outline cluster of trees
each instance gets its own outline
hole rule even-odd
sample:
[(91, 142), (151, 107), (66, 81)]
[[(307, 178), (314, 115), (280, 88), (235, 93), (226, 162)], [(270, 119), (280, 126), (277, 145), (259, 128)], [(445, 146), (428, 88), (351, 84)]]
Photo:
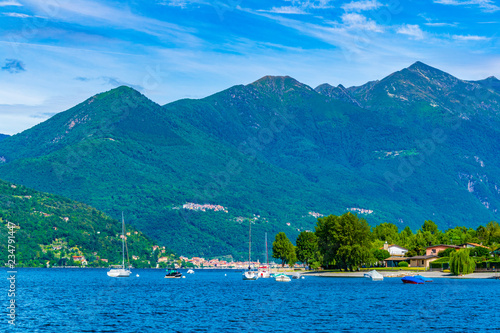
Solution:
[[(273, 257), (282, 260), (282, 264), (293, 266), (298, 260), (313, 268), (321, 266), (326, 267), (334, 267), (346, 270), (353, 270), (364, 264), (369, 265), (375, 264), (389, 257), (389, 252), (382, 249), (385, 242), (402, 246), (408, 249), (407, 257), (424, 255), (426, 247), (439, 244), (457, 245), (467, 243), (480, 243), (493, 249), (500, 247), (500, 225), (494, 221), (488, 223), (486, 227), (480, 226), (476, 229), (462, 227), (458, 227), (442, 232), (433, 221), (425, 221), (421, 228), (414, 233), (408, 226), (400, 232), (397, 226), (391, 223), (383, 223), (371, 228), (365, 220), (349, 212), (341, 216), (330, 216), (319, 218), (314, 232), (308, 231), (301, 232), (296, 240), (296, 246), (294, 246), (284, 233), (280, 232), (273, 243)], [(487, 257), (491, 252), (487, 249), (478, 247), (471, 250), (455, 252), (453, 249), (441, 252), (440, 256), (450, 257), (450, 267), (454, 267), (457, 272), (465, 274), (475, 267), (467, 258), (476, 257)]]

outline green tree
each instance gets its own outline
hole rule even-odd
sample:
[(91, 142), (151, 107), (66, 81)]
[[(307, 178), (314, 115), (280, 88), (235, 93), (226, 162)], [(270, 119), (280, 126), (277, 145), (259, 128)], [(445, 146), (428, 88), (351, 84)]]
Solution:
[(382, 261), (390, 257), (390, 255), (389, 251), (382, 249), (376, 249), (373, 251), (373, 255), (378, 261)]
[(318, 240), (316, 235), (312, 232), (307, 231), (303, 231), (298, 235), (296, 242), (296, 251), (297, 259), (301, 262), (305, 263), (307, 265), (316, 259), (316, 255), (318, 250)]
[(283, 268), (285, 264), (290, 264), (293, 260), (294, 265), (296, 259), (295, 248), (284, 232), (279, 232), (276, 236), (272, 246), (273, 258), (281, 259)]
[(372, 232), (373, 236), (377, 239), (385, 242), (386, 241), (391, 244), (394, 243), (398, 240), (398, 227), (395, 225), (391, 223), (381, 223), (373, 228)]
[(461, 249), (461, 250), (454, 252), (450, 254), (450, 262), (449, 260), (450, 267), (450, 271), (455, 275), (468, 274), (474, 272), (475, 267), (475, 263), (474, 259), (470, 257), (470, 249)]
[(426, 220), (422, 226), (421, 229), (423, 232), (428, 231), (432, 234), (438, 234), (441, 232), (438, 230), (438, 226), (434, 222), (430, 220)]
[(473, 257), (488, 257), (490, 254), (490, 250), (486, 248), (482, 247), (475, 247), (471, 249), (470, 250), (470, 256)]
[(316, 227), (316, 234), (318, 238), (318, 246), (325, 259), (327, 264), (334, 262), (340, 267), (344, 269), (352, 269), (370, 260), (371, 237), (370, 228), (366, 220), (361, 219), (349, 212), (341, 216), (337, 216), (331, 215), (323, 218), (319, 218)]
[(439, 251), (438, 253), (438, 257), (450, 257), (451, 255), (451, 253), (456, 252), (456, 249), (454, 248), (448, 248), (445, 250)]

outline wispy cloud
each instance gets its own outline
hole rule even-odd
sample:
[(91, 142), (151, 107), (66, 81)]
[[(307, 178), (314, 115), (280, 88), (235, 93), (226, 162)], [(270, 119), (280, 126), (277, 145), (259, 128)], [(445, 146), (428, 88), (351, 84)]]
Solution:
[(114, 87), (124, 86), (128, 86), (139, 91), (144, 91), (144, 87), (140, 85), (133, 84), (123, 81), (118, 78), (109, 76), (89, 77), (84, 77), (80, 76), (74, 78), (75, 80), (83, 82), (101, 81), (102, 83), (110, 85)]
[(262, 12), (266, 12), (278, 14), (296, 14), (300, 15), (309, 14), (303, 9), (298, 7), (288, 6), (284, 6), (280, 7), (273, 7), (272, 9), (268, 10), (261, 10)]
[(453, 35), (452, 38), (456, 40), (465, 41), (483, 41), (491, 39), (489, 38), (484, 36), (470, 35)]
[(407, 35), (415, 39), (420, 40), (424, 38), (424, 33), (418, 25), (404, 24), (398, 28), (396, 32), (399, 34), (402, 34)]
[[(86, 26), (99, 26), (116, 27), (124, 29), (130, 29), (157, 37), (184, 44), (195, 43), (201, 42), (193, 35), (194, 29), (190, 28), (186, 28), (175, 24), (148, 17), (141, 16), (133, 13), (130, 10), (112, 7), (96, 1), (74, 0), (72, 1), (60, 1), (56, 2), (50, 12), (51, 17), (65, 22), (82, 24)], [(45, 0), (25, 0), (26, 4), (46, 15), (47, 7)]]
[(494, 2), (490, 0), (434, 0), (434, 4), (435, 3), (446, 5), (463, 6), (467, 6), (476, 5), (484, 11), (487, 12), (495, 12), (499, 10), (500, 10), (500, 7), (494, 4)]
[(21, 18), (28, 18), (33, 16), (25, 14), (19, 13), (10, 12), (8, 13), (3, 13), (4, 16), (14, 17)]
[(23, 6), (22, 4), (16, 1), (0, 1), (0, 7), (11, 6)]
[(10, 73), (19, 73), (25, 71), (26, 71), (24, 63), (22, 61), (15, 59), (5, 59), (5, 64), (1, 69)]
[(155, 2), (159, 5), (162, 5), (174, 7), (186, 8), (190, 5), (197, 4), (205, 4), (205, 2), (204, 1), (196, 0), (159, 0)]
[(457, 25), (457, 23), (452, 23), (434, 22), (429, 22), (425, 23), (426, 26), (437, 27), (456, 27)]
[(365, 11), (377, 9), (383, 5), (376, 0), (365, 0), (363, 1), (355, 1), (342, 5), (342, 8), (346, 11), (357, 11), (357, 12), (361, 11)]
[(374, 20), (368, 19), (364, 16), (356, 13), (344, 13), (341, 17), (343, 23), (345, 28), (350, 29), (356, 29), (374, 32), (381, 32), (383, 31), (382, 27), (378, 25)]

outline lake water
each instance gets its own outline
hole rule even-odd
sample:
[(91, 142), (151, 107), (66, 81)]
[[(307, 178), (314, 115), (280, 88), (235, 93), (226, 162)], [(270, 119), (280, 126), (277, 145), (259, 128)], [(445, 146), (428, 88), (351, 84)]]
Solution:
[(379, 283), (362, 278), (333, 278), (311, 277), (280, 284), (271, 279), (260, 279), (256, 281), (243, 281), (240, 273), (230, 270), (199, 270), (183, 279), (164, 279), (164, 270), (133, 270), (133, 277), (120, 279), (107, 277), (105, 269), (18, 269), (16, 285), (16, 329), (7, 323), (8, 288), (7, 271), (1, 272), (5, 278), (4, 288), (0, 293), (3, 309), (0, 331), (35, 332), (412, 332), (492, 332), (500, 330), (500, 281), (487, 279), (464, 280), (448, 279), (435, 279), (433, 283), (422, 285), (404, 285), (399, 278), (387, 278)]

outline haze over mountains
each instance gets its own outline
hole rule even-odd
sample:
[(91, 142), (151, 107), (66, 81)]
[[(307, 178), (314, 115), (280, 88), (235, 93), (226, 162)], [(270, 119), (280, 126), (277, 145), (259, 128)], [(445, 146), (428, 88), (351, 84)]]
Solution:
[(279, 231), (285, 231), (292, 240), (302, 230), (313, 230), (318, 214), (341, 214), (349, 210), (358, 213), (372, 225), (389, 221), (402, 228), (408, 225), (416, 231), (429, 218), (443, 228), (459, 226), (475, 227), (498, 218), (500, 203), (500, 161), (497, 152), (500, 147), (500, 81), (493, 77), (478, 81), (465, 81), (418, 62), (381, 80), (350, 88), (325, 84), (314, 89), (289, 77), (265, 77), (251, 84), (235, 86), (201, 100), (184, 99), (161, 107), (130, 87), (122, 87), (97, 95), (35, 127), (0, 142), (0, 178), (84, 202), (117, 217), (124, 210), (128, 221), (148, 235), (181, 254), (209, 256), (230, 254), (239, 259), (245, 256), (248, 239), (248, 222), (252, 221), (255, 258), (263, 259), (264, 231), (272, 237)]

